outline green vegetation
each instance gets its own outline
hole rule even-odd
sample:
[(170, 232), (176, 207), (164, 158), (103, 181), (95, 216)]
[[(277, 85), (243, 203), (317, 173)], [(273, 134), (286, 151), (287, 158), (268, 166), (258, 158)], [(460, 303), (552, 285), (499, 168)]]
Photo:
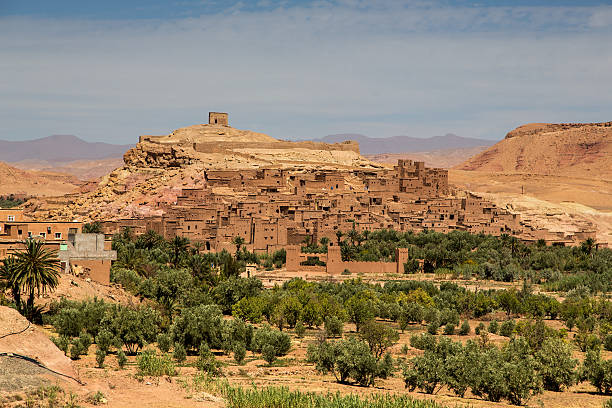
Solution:
[(419, 400), (406, 396), (389, 395), (385, 394), (368, 397), (361, 397), (356, 395), (320, 394), (297, 391), (291, 391), (287, 388), (279, 387), (254, 388), (250, 389), (231, 386), (226, 384), (221, 387), (221, 393), (227, 402), (228, 408), (257, 408), (280, 407), (305, 408), (421, 408), (443, 408), (443, 406), (432, 401)]
[[(266, 289), (258, 278), (239, 276), (248, 262), (270, 268), (287, 261), (284, 250), (265, 257), (249, 252), (241, 239), (234, 240), (235, 252), (201, 253), (201, 247), (181, 238), (168, 241), (151, 231), (135, 238), (128, 228), (115, 236), (112, 244), (119, 256), (112, 268), (112, 280), (143, 301), (140, 306), (122, 306), (97, 300), (53, 302), (42, 318), (56, 330), (55, 344), (74, 359), (84, 354), (95, 338), (97, 366), (102, 367), (113, 352), (122, 367), (128, 362), (125, 354), (134, 355), (140, 375), (173, 375), (178, 365), (193, 366), (206, 375), (221, 375), (224, 365), (241, 365), (256, 359), (258, 365), (277, 366), (289, 363), (294, 357), (284, 358), (292, 349), (292, 335), (308, 343), (307, 360), (321, 373), (332, 375), (340, 383), (371, 387), (386, 378), (401, 375), (407, 388), (434, 394), (444, 387), (460, 397), (469, 391), (482, 399), (522, 404), (544, 390), (560, 391), (585, 380), (602, 393), (612, 393), (612, 360), (602, 360), (600, 348), (612, 349), (612, 302), (604, 296), (594, 295), (606, 290), (612, 264), (612, 252), (586, 243), (578, 248), (546, 247), (538, 244), (526, 245), (508, 237), (494, 237), (455, 232), (446, 235), (428, 232), (418, 234), (384, 231), (338, 234), (343, 258), (359, 260), (392, 260), (398, 247), (409, 248), (409, 257), (426, 271), (456, 278), (456, 282), (401, 280), (370, 284), (358, 279), (316, 282), (294, 279)], [(248, 407), (293, 398), (291, 406), (307, 404), (324, 407), (336, 400), (338, 406), (436, 406), (397, 397), (364, 401), (356, 397), (313, 396), (279, 389), (247, 390), (226, 388)], [(479, 289), (456, 283), (473, 278), (523, 282), (508, 289)], [(330, 241), (304, 243), (309, 252), (324, 252)], [(534, 286), (555, 289), (563, 281), (563, 296), (534, 290)], [(399, 331), (411, 333), (409, 345), (398, 344)], [(579, 349), (587, 354), (583, 363), (572, 357)], [(472, 333), (480, 336), (475, 340), (452, 341)], [(11, 293), (16, 287), (5, 277), (4, 289)], [(388, 351), (401, 348), (404, 355), (396, 359)], [(15, 259), (4, 263), (3, 270), (13, 271)], [(216, 356), (223, 354), (231, 357), (221, 365)]]
[(21, 199), (17, 198), (14, 195), (10, 194), (12, 195), (4, 196), (0, 196), (0, 208), (13, 208), (18, 206), (24, 203), (25, 201)]

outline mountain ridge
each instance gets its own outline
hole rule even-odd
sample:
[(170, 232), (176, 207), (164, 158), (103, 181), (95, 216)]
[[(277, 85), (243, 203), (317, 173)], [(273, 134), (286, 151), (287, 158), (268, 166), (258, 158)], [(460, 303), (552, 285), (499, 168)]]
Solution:
[(23, 141), (16, 141), (0, 140), (0, 161), (11, 163), (26, 160), (42, 160), (51, 162), (58, 161), (85, 160), (93, 160), (104, 159), (114, 157), (120, 157), (128, 150), (134, 146), (133, 144), (120, 145), (101, 142), (88, 142), (73, 135), (53, 135), (40, 138)]

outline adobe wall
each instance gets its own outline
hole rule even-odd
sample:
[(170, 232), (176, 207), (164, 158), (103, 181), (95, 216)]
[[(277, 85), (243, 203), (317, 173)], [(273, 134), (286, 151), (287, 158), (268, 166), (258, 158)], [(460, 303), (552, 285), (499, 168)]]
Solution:
[(286, 247), (287, 254), (286, 263), (286, 267), (288, 271), (303, 271), (310, 270), (315, 267), (308, 267), (299, 264), (310, 256), (318, 256), (320, 260), (326, 261), (325, 271), (329, 274), (341, 274), (346, 268), (352, 273), (376, 273), (380, 274), (397, 273), (404, 273), (404, 264), (408, 259), (408, 248), (400, 248), (396, 249), (396, 262), (368, 262), (354, 261), (348, 262), (342, 261), (341, 254), (341, 248), (338, 246), (329, 246), (327, 254), (309, 254), (301, 253), (301, 248), (296, 245)]
[(84, 277), (88, 277), (92, 280), (105, 285), (110, 285), (110, 274), (111, 260), (93, 260), (91, 259), (87, 260), (71, 259), (70, 264), (71, 268), (83, 268)]
[(197, 142), (192, 144), (195, 151), (203, 153), (222, 153), (228, 150), (245, 149), (253, 149), (254, 147), (258, 149), (301, 149), (332, 151), (351, 151), (359, 153), (359, 147), (358, 143), (354, 142), (337, 143), (331, 144), (321, 142), (303, 141), (299, 142), (281, 141), (266, 143), (259, 143), (255, 146), (250, 142)]

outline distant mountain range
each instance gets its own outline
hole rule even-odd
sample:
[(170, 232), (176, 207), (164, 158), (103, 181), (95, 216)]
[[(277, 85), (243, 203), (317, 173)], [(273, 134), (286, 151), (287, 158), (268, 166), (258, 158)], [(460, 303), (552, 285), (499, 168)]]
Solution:
[(95, 160), (115, 157), (122, 157), (124, 153), (135, 145), (120, 145), (98, 142), (88, 142), (72, 135), (53, 135), (35, 140), (19, 141), (10, 141), (0, 140), (0, 161), (11, 162), (17, 162), (25, 160), (42, 160), (50, 162), (80, 160)]
[(341, 134), (329, 135), (317, 140), (328, 143), (338, 143), (349, 140), (358, 141), (360, 148), (361, 155), (369, 155), (389, 153), (430, 152), (432, 151), (454, 149), (462, 149), (486, 146), (492, 146), (496, 141), (458, 136), (450, 133), (443, 136), (437, 136), (426, 138), (420, 138), (408, 136), (395, 136), (383, 138), (374, 138), (359, 134)]

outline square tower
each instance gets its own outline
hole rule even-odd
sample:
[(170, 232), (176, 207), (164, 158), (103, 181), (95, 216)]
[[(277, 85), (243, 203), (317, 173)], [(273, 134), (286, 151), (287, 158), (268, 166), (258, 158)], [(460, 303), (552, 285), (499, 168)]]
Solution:
[(209, 112), (209, 124), (212, 125), (219, 125), (228, 126), (228, 113), (216, 112)]

